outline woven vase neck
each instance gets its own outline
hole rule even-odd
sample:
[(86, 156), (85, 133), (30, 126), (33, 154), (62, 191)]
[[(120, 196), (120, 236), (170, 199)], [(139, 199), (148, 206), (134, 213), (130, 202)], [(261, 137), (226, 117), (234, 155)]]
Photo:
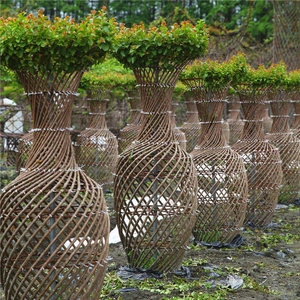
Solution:
[(294, 115), (293, 125), (293, 129), (298, 129), (300, 126), (300, 102), (294, 102), (293, 104), (295, 112)]
[(128, 97), (131, 109), (131, 115), (129, 120), (128, 121), (128, 125), (138, 125), (140, 122), (141, 116), (139, 107), (140, 103), (140, 98), (138, 97)]
[(140, 89), (142, 103), (141, 108), (141, 129), (137, 141), (140, 142), (161, 142), (170, 143), (174, 141), (174, 135), (171, 129), (171, 121), (170, 117), (171, 113), (171, 102), (174, 89), (180, 73), (184, 65), (176, 67), (173, 71), (162, 70), (158, 68), (157, 69), (145, 68), (135, 69), (134, 73), (136, 77), (138, 85)]
[(207, 89), (197, 88), (193, 90), (194, 95), (196, 100), (196, 104), (198, 111), (199, 117), (201, 121), (201, 132), (197, 148), (203, 149), (210, 148), (222, 148), (228, 145), (227, 144), (223, 130), (223, 114), (224, 106), (226, 102), (227, 87), (225, 88), (214, 91)]
[(290, 132), (289, 119), (289, 113), (290, 103), (289, 96), (287, 93), (281, 92), (280, 93), (272, 94), (269, 97), (270, 104), (272, 113), (271, 117), (273, 120), (271, 131), (271, 134), (289, 133)]
[(198, 113), (197, 109), (196, 104), (192, 97), (188, 97), (185, 102), (187, 107), (187, 113), (186, 111), (187, 116), (187, 120), (186, 123), (189, 124), (200, 124), (199, 121)]
[(102, 100), (96, 99), (89, 99), (90, 113), (90, 119), (89, 123), (88, 128), (93, 129), (107, 129), (107, 125), (105, 117), (106, 115), (106, 108), (108, 100), (109, 99), (100, 99)]
[(239, 102), (236, 102), (236, 99), (231, 97), (231, 99), (229, 101), (229, 115), (228, 120), (240, 120), (240, 106), (241, 106)]
[(77, 168), (70, 139), (70, 127), (72, 107), (77, 90), (82, 76), (82, 72), (76, 72), (72, 75), (64, 74), (51, 74), (48, 78), (38, 77), (39, 82), (39, 86), (36, 85), (37, 79), (37, 75), (33, 75), (29, 73), (21, 72), (17, 72), (24, 89), (31, 107), (34, 137), (32, 150), (29, 157), (26, 165), (27, 169), (37, 169), (47, 171), (57, 169), (73, 169)]

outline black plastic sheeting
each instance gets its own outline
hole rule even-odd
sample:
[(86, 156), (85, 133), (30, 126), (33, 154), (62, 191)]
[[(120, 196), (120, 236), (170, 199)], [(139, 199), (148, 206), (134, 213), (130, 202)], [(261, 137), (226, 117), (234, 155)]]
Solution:
[(204, 242), (200, 242), (195, 240), (194, 243), (195, 245), (199, 245), (204, 246), (210, 248), (219, 249), (223, 248), (227, 248), (231, 249), (240, 247), (243, 244), (248, 241), (244, 238), (244, 237), (239, 234), (229, 243), (217, 242), (210, 243)]

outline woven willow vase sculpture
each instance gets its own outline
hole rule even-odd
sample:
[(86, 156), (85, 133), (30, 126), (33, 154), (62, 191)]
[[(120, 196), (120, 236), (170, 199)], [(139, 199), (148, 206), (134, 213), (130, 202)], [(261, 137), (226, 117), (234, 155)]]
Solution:
[(132, 91), (127, 91), (128, 95), (128, 99), (130, 104), (131, 110), (131, 115), (127, 125), (122, 129), (121, 128), (118, 140), (119, 149), (119, 153), (121, 153), (132, 144), (132, 142), (136, 140), (140, 129), (140, 122), (141, 116), (139, 107), (140, 103), (140, 97), (136, 95), (138, 94), (136, 90), (130, 90)]
[(244, 124), (240, 117), (241, 112), (240, 109), (240, 103), (237, 99), (237, 97), (231, 96), (229, 102), (229, 116), (228, 120), (230, 135), (229, 140), (229, 144), (232, 145), (236, 143), (241, 137), (243, 132)]
[(269, 106), (268, 104), (264, 104), (263, 117), (262, 115), (263, 121), (263, 129), (265, 134), (270, 133), (271, 131), (273, 121), (271, 117), (269, 115)]
[(195, 147), (198, 143), (201, 131), (201, 125), (199, 121), (198, 113), (195, 102), (191, 96), (187, 95), (185, 103), (186, 103), (187, 109), (186, 114), (187, 112), (187, 120), (180, 129), (185, 133), (186, 141), (187, 139), (186, 145), (186, 149), (188, 153), (192, 152)]
[(189, 241), (195, 218), (197, 185), (195, 169), (190, 156), (174, 141), (175, 137), (171, 127), (170, 113), (172, 93), (180, 72), (186, 64), (173, 66), (174, 71), (148, 68), (135, 68), (134, 72), (141, 92), (142, 108), (141, 115), (141, 128), (136, 142), (123, 152), (118, 162), (117, 173), (114, 188), (116, 219), (122, 243), (126, 252), (130, 266), (147, 268), (160, 271), (170, 271), (179, 267)]
[(86, 299), (91, 296), (99, 297), (107, 263), (106, 260), (108, 248), (109, 219), (101, 187), (91, 179), (77, 166), (71, 142), (69, 129), (73, 100), (82, 75), (79, 71), (71, 75), (55, 73), (45, 77), (25, 72), (17, 72), (20, 78), (31, 106), (34, 132), (34, 140), (26, 168), (15, 180), (5, 187), (1, 195), (0, 202), (1, 221), (0, 226), (0, 246), (1, 282), (7, 299)]
[(282, 91), (278, 93), (271, 93), (269, 97), (272, 113), (273, 122), (271, 132), (266, 137), (274, 146), (278, 148), (282, 162), (282, 168), (283, 174), (282, 187), (280, 190), (278, 201), (280, 203), (293, 203), (298, 198), (300, 190), (300, 140), (291, 133), (289, 125), (289, 114), (291, 95), (286, 92)]
[(264, 114), (264, 105), (267, 98), (268, 89), (254, 89), (250, 86), (249, 88), (242, 88), (238, 91), (244, 115), (244, 121), (245, 123), (242, 138), (231, 148), (241, 155), (244, 161), (247, 173), (249, 190), (248, 203), (246, 211), (245, 223), (252, 222), (257, 226), (265, 226), (269, 224), (278, 200), (279, 191), (282, 181), (282, 176), (281, 161), (279, 151), (272, 144), (265, 140), (263, 129), (263, 122), (262, 118)]
[(241, 157), (227, 145), (222, 126), (222, 115), (226, 101), (227, 88), (222, 88), (214, 90), (209, 89), (202, 85), (201, 80), (187, 80), (193, 92), (201, 122), (201, 133), (198, 146), (191, 153), (197, 172), (198, 186), (198, 191), (197, 198), (198, 202), (197, 219), (193, 232), (196, 240), (210, 242), (218, 241), (223, 242), (229, 242), (240, 232), (245, 216), (248, 188), (245, 168)]
[(89, 94), (87, 99), (89, 103), (91, 116), (88, 128), (81, 132), (77, 140), (75, 149), (77, 163), (86, 173), (89, 176), (102, 185), (104, 190), (109, 189), (112, 185), (117, 162), (118, 156), (118, 145), (117, 140), (113, 133), (111, 133), (107, 127), (105, 118), (106, 112), (106, 107), (108, 100), (109, 91), (102, 91), (98, 90)]
[(186, 150), (186, 145), (187, 139), (186, 141), (185, 133), (179, 129), (176, 125), (176, 112), (178, 105), (178, 100), (173, 98), (171, 105), (171, 125), (173, 133), (174, 133), (175, 139), (179, 144), (182, 149)]
[(19, 173), (21, 169), (24, 168), (29, 157), (30, 152), (32, 148), (33, 142), (33, 132), (31, 131), (20, 138), (18, 147), (17, 164), (16, 166), (18, 171)]

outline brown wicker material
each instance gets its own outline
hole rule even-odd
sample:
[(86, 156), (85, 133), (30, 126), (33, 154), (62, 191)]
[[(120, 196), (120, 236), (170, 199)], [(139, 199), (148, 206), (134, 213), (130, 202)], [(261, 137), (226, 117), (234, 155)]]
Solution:
[(98, 91), (89, 94), (88, 99), (90, 106), (90, 114), (91, 116), (89, 126), (83, 131), (82, 131), (78, 137), (75, 148), (76, 158), (78, 165), (83, 168), (86, 174), (102, 185), (104, 190), (110, 189), (112, 187), (118, 156), (118, 145), (116, 137), (109, 130), (105, 119), (106, 111), (106, 107), (108, 100), (109, 91)]
[(269, 106), (270, 105), (266, 104), (264, 106), (263, 114), (262, 119), (263, 117), (263, 129), (265, 134), (270, 133), (271, 131), (273, 121), (271, 117), (269, 115)]
[(33, 144), (33, 133), (32, 131), (22, 136), (24, 137), (20, 138), (18, 147), (17, 164), (17, 168), (18, 172), (25, 167), (27, 161)]
[(1, 283), (7, 299), (54, 299), (95, 299), (99, 298), (107, 264), (109, 224), (109, 219), (101, 186), (91, 179), (77, 166), (71, 142), (69, 129), (73, 100), (83, 73), (79, 72), (72, 74), (52, 74), (46, 77), (19, 71), (19, 76), (28, 98), (30, 99), (33, 122), (34, 142), (25, 170), (12, 182), (5, 187), (0, 198), (0, 269)]
[(128, 91), (128, 93), (129, 97), (128, 97), (131, 109), (131, 115), (129, 120), (127, 126), (120, 130), (118, 141), (119, 149), (119, 153), (121, 153), (132, 144), (132, 142), (136, 140), (140, 129), (140, 122), (141, 116), (139, 107), (140, 103), (140, 97), (137, 96), (137, 92), (138, 91), (134, 90), (132, 91)]
[(198, 144), (201, 131), (201, 125), (199, 121), (198, 113), (195, 102), (191, 96), (187, 95), (186, 101), (185, 101), (187, 108), (187, 120), (180, 129), (185, 133), (186, 139), (187, 140), (186, 145), (186, 149), (188, 153), (192, 152), (196, 145)]
[(275, 209), (278, 199), (279, 190), (282, 182), (282, 175), (281, 162), (279, 152), (272, 144), (265, 140), (263, 129), (262, 117), (264, 113), (264, 104), (267, 98), (267, 94), (268, 90), (260, 89), (254, 89), (250, 88), (240, 88), (239, 95), (244, 115), (244, 120), (245, 124), (242, 137), (232, 148), (241, 155), (244, 161), (247, 173), (249, 190), (248, 203), (246, 213), (245, 223), (252, 222), (257, 226), (265, 226), (269, 224)]
[(230, 130), (228, 121), (225, 121), (223, 118), (222, 121), (222, 128), (226, 143), (229, 144), (230, 134)]
[(130, 266), (147, 268), (160, 271), (169, 271), (178, 268), (181, 264), (182, 259), (189, 242), (195, 220), (197, 186), (196, 173), (191, 157), (175, 141), (174, 133), (171, 129), (170, 114), (172, 94), (180, 72), (186, 64), (175, 66), (174, 71), (169, 71), (160, 69), (142, 68), (133, 69), (141, 92), (142, 105), (141, 118), (141, 128), (136, 142), (122, 153), (118, 163), (114, 189), (116, 219), (122, 243), (126, 252)]
[(229, 116), (228, 121), (230, 133), (229, 140), (229, 144), (232, 145), (236, 143), (241, 137), (243, 132), (244, 124), (244, 123), (241, 119), (240, 115), (241, 115), (240, 107), (240, 103), (241, 102), (237, 101), (237, 97), (230, 97), (229, 100)]
[(198, 146), (192, 151), (191, 155), (197, 171), (198, 185), (198, 192), (197, 197), (198, 201), (197, 220), (193, 232), (196, 240), (201, 241), (205, 241), (210, 243), (215, 241), (224, 242), (229, 242), (240, 232), (245, 216), (245, 212), (247, 201), (247, 194), (248, 190), (246, 172), (242, 159), (238, 154), (230, 149), (226, 142), (222, 124), (222, 118), (224, 107), (226, 101), (227, 88), (217, 90), (213, 91), (204, 87), (201, 80), (194, 79), (186, 82), (191, 88), (194, 94), (201, 123), (201, 133)]
[(293, 203), (298, 198), (300, 190), (300, 140), (291, 133), (289, 123), (290, 94), (282, 91), (278, 93), (270, 94), (269, 97), (272, 113), (273, 125), (270, 133), (266, 137), (272, 144), (278, 148), (282, 162), (282, 169), (283, 173), (282, 188), (281, 188), (278, 200), (279, 203)]
[(7, 133), (9, 134), (4, 133), (6, 140), (6, 158), (5, 165), (8, 166), (16, 166), (17, 162), (18, 152), (18, 147), (20, 138), (24, 135), (23, 134), (17, 133)]
[(175, 139), (179, 144), (182, 149), (186, 150), (186, 145), (187, 139), (186, 141), (185, 133), (179, 129), (176, 125), (176, 111), (178, 104), (178, 99), (174, 98), (173, 99), (171, 105), (171, 125), (173, 133), (174, 133)]
[(293, 92), (291, 95), (293, 105), (294, 109), (293, 120), (292, 131), (295, 137), (296, 136), (299, 140), (300, 138), (300, 92)]

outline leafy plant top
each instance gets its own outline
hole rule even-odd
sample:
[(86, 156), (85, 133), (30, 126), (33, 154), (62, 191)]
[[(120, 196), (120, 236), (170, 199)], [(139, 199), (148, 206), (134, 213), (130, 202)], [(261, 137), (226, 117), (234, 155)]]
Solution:
[(181, 74), (180, 77), (181, 80), (187, 80), (190, 85), (198, 85), (214, 90), (222, 88), (230, 84), (234, 84), (239, 82), (244, 76), (246, 72), (247, 67), (246, 62), (245, 55), (240, 53), (236, 56), (234, 56), (227, 62), (220, 63), (217, 61), (213, 61), (209, 59), (203, 62), (199, 60), (195, 61), (192, 65), (188, 65)]
[(0, 19), (0, 58), (2, 64), (15, 71), (46, 72), (65, 72), (70, 73), (87, 68), (103, 60), (107, 52), (112, 49), (114, 37), (116, 29), (116, 24), (113, 19), (107, 19), (104, 7), (100, 12), (93, 11), (79, 24), (68, 17), (61, 19), (57, 17), (53, 22), (48, 20), (41, 10), (35, 18), (32, 14), (21, 13), (15, 18)]
[(173, 70), (175, 65), (180, 65), (188, 60), (193, 60), (200, 57), (205, 53), (208, 46), (208, 34), (204, 23), (200, 20), (195, 27), (189, 22), (184, 21), (179, 25), (176, 23), (169, 29), (164, 21), (159, 27), (153, 27), (146, 29), (143, 23), (136, 25), (132, 28), (126, 28), (123, 23), (120, 28), (120, 32), (116, 37), (116, 48), (114, 54), (117, 59), (127, 67), (132, 69), (149, 67), (154, 68), (160, 67), (164, 69), (169, 69)]
[(173, 95), (176, 99), (176, 97), (178, 98), (182, 96), (187, 90), (187, 86), (181, 82), (179, 80), (176, 84), (175, 88), (174, 89)]
[(80, 88), (86, 90), (86, 91), (91, 90), (108, 90), (112, 89), (116, 87), (120, 87), (130, 89), (134, 88), (136, 85), (136, 80), (133, 74), (119, 74), (121, 73), (111, 72), (107, 73), (100, 76), (93, 72), (87, 72), (85, 73), (84, 73), (80, 83)]
[(288, 91), (294, 91), (299, 92), (300, 90), (300, 70), (295, 70), (291, 72), (290, 72), (288, 76), (287, 75), (286, 85), (287, 86), (285, 86)]
[(265, 67), (261, 65), (256, 69), (252, 68), (247, 64), (247, 71), (241, 79), (240, 83), (236, 82), (236, 86), (242, 87), (245, 86), (249, 86), (253, 89), (265, 88), (269, 89), (273, 88), (274, 89), (281, 87), (286, 84), (287, 76), (287, 69), (286, 65), (282, 62), (278, 64), (272, 64), (270, 68), (266, 69)]

